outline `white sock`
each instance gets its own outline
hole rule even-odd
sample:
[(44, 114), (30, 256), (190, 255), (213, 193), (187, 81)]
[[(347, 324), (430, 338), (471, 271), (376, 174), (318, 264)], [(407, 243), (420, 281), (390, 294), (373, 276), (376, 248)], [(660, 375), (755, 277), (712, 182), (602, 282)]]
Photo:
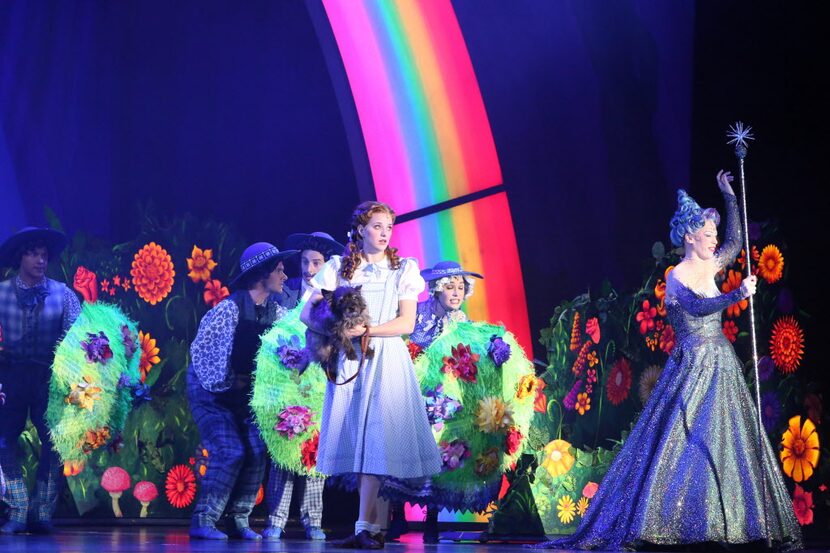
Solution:
[(370, 533), (375, 534), (379, 533), (381, 530), (381, 525), (379, 524), (368, 524), (368, 529)]
[(355, 535), (359, 534), (360, 532), (365, 530), (372, 533), (371, 526), (372, 526), (369, 522), (365, 521), (358, 520), (355, 524)]

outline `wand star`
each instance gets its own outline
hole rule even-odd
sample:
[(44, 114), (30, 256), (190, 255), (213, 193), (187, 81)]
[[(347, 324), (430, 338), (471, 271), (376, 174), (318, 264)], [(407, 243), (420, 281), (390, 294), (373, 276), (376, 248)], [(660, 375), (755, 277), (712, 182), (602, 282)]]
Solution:
[(747, 140), (754, 140), (755, 136), (751, 133), (753, 127), (749, 126), (744, 127), (742, 122), (738, 121), (734, 125), (730, 127), (729, 132), (727, 132), (727, 137), (731, 139), (726, 143), (731, 144), (735, 144), (736, 147), (748, 148)]

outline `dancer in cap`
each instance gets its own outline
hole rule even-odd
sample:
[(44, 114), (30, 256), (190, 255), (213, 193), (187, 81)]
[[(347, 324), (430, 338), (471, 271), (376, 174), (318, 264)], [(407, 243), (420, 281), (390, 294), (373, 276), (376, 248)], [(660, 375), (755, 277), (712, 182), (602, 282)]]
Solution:
[[(19, 533), (27, 530), (37, 533), (49, 533), (62, 479), (60, 460), (51, 446), (45, 415), (48, 401), (48, 392), (55, 347), (78, 316), (80, 307), (77, 297), (65, 284), (48, 278), (46, 272), (50, 260), (55, 259), (67, 244), (64, 234), (53, 229), (28, 227), (13, 235), (0, 245), (0, 268), (11, 267), (18, 269), (16, 276), (0, 283), (0, 327), (2, 334), (0, 353), (0, 377), (2, 381), (5, 404), (0, 412), (0, 459), (7, 489), (3, 497), (9, 507), (9, 520), (0, 527), (0, 533)], [(35, 496), (31, 503), (17, 455), (18, 440), (25, 427), (27, 418), (31, 418), (41, 441), (41, 449), (36, 476)]]
[(211, 465), (204, 477), (192, 517), (190, 536), (201, 539), (227, 539), (228, 535), (217, 529), (216, 525), (223, 513), (227, 513), (230, 520), (228, 527), (230, 536), (250, 540), (262, 539), (249, 525), (249, 516), (255, 504), (256, 495), (264, 476), (266, 464), (266, 448), (253, 421), (248, 401), (251, 390), (255, 356), (260, 344), (260, 336), (287, 311), (278, 302), (286, 278), (283, 261), (298, 251), (280, 251), (272, 244), (260, 242), (247, 247), (240, 259), (240, 273), (231, 284), (237, 290), (207, 312), (200, 323), (197, 335), (191, 346), (191, 362), (187, 374), (187, 393), (192, 413), (203, 442), (211, 455)]

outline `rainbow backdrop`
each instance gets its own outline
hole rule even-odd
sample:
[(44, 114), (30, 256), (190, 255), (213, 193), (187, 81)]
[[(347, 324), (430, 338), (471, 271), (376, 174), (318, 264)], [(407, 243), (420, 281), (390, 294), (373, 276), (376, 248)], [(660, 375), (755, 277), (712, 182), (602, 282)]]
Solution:
[[(484, 104), (461, 30), (449, 0), (322, 0), (346, 72), (368, 158), (376, 198), (391, 205), (400, 216), (415, 211), (428, 214), (397, 224), (392, 240), (403, 255), (417, 257), (423, 264), (430, 266), (443, 259), (458, 260), (465, 268), (485, 274), (465, 308), (472, 319), (503, 323), (530, 354), (532, 349), (522, 274), (506, 191), (496, 188), (502, 184), (502, 174)], [(454, 200), (447, 209), (432, 206)], [(460, 520), (485, 520), (468, 514)]]

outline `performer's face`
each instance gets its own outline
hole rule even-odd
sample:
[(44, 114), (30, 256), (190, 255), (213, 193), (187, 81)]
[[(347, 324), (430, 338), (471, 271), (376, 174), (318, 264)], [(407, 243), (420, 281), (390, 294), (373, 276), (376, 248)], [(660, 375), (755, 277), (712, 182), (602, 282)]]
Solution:
[(383, 252), (388, 246), (391, 239), (393, 228), (393, 223), (391, 218), (386, 212), (378, 212), (373, 215), (366, 225), (358, 229), (362, 236), (363, 240), (363, 248), (365, 253), (376, 253)]
[(35, 281), (39, 281), (45, 276), (48, 264), (49, 255), (48, 250), (44, 247), (35, 247), (23, 253), (21, 260), (19, 273), (23, 278)]
[(303, 279), (309, 284), (311, 280), (323, 266), (325, 262), (324, 256), (319, 252), (315, 250), (303, 250), (301, 253), (301, 270)]
[(713, 220), (706, 220), (704, 226), (693, 234), (687, 234), (687, 247), (690, 247), (697, 257), (704, 260), (711, 259), (714, 255), (718, 244), (717, 235), (717, 229)]
[(284, 282), (288, 279), (284, 271), (284, 266), (282, 262), (279, 262), (274, 270), (269, 276), (266, 282), (266, 286), (271, 293), (278, 293), (282, 292)]
[(446, 310), (451, 311), (460, 309), (464, 300), (465, 290), (465, 283), (462, 276), (453, 276), (448, 283), (444, 284), (442, 291), (437, 294), (439, 302)]

